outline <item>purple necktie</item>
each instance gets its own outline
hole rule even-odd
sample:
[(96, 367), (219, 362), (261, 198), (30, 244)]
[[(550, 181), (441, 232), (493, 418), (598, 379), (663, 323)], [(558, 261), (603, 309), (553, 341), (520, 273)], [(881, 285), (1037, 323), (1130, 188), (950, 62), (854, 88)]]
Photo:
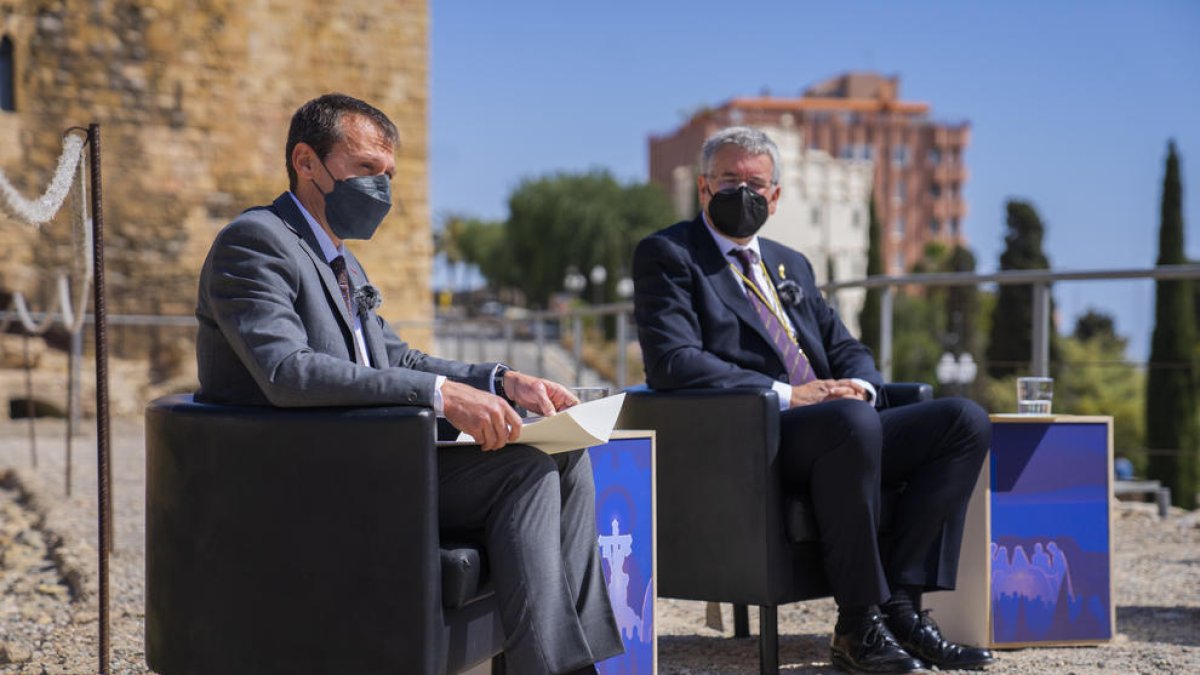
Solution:
[(332, 260), (329, 264), (336, 277), (338, 285), (344, 300), (349, 315), (353, 318), (355, 314), (351, 302), (351, 296), (350, 285), (346, 263), (344, 257), (339, 255)]
[(756, 254), (750, 249), (734, 249), (728, 254), (736, 257), (741, 264), (744, 276), (742, 280), (748, 297), (787, 368), (790, 384), (794, 386), (802, 385), (816, 379), (808, 360), (781, 320), (764, 300), (767, 296), (764, 289), (760, 288), (755, 280), (754, 270)]

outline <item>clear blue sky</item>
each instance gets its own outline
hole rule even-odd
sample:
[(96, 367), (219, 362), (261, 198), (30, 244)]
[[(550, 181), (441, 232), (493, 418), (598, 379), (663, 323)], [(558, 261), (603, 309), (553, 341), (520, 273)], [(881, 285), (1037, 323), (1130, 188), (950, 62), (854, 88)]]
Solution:
[[(967, 236), (983, 271), (996, 270), (1002, 246), (1004, 200), (1015, 196), (1033, 201), (1047, 227), (1046, 251), (1056, 269), (1151, 266), (1156, 258), (1161, 184), (1167, 140), (1174, 137), (1183, 160), (1186, 239), (1189, 256), (1200, 259), (1200, 1), (1163, 1), (825, 2), (606, 1), (602, 2), (432, 0), (430, 141), (431, 203), (435, 219), (449, 211), (502, 220), (507, 214), (506, 197), (522, 178), (555, 171), (606, 168), (624, 180), (645, 180), (648, 172), (647, 138), (676, 128), (696, 108), (766, 91), (778, 96), (798, 94), (805, 86), (851, 69), (901, 75), (902, 98), (930, 102), (936, 119), (970, 122)], [(1116, 315), (1118, 331), (1131, 338), (1130, 358), (1146, 357), (1153, 314), (1153, 285), (1147, 282), (1079, 282), (1055, 287), (1062, 330), (1071, 330), (1075, 316), (1092, 306)]]

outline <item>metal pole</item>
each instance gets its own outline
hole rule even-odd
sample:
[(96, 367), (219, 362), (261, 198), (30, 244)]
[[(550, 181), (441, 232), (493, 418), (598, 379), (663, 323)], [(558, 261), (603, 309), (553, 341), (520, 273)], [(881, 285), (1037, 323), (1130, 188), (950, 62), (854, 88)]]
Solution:
[(1043, 377), (1048, 376), (1050, 325), (1050, 298), (1049, 285), (1044, 283), (1035, 283), (1032, 287), (1033, 299), (1031, 372), (1036, 376)]
[(476, 346), (477, 362), (487, 361), (486, 351), (489, 326), (485, 323), (477, 321), (473, 324)]
[(99, 674), (104, 675), (108, 673), (110, 649), (109, 638), (109, 578), (108, 559), (112, 546), (111, 516), (112, 512), (109, 425), (106, 314), (103, 235), (103, 216), (101, 182), (101, 148), (100, 125), (92, 122), (88, 131), (90, 142), (90, 170), (93, 220), (93, 251), (94, 281), (93, 290), (96, 379), (96, 412), (98, 457), (97, 471), (99, 522), (98, 570), (99, 574)]
[(626, 386), (627, 374), (627, 316), (623, 310), (616, 313), (616, 385), (618, 390), (624, 390)]
[(83, 350), (83, 329), (81, 325), (78, 330), (72, 331), (70, 339), (68, 385), (68, 420), (66, 441), (65, 474), (65, 479), (66, 496), (72, 496), (73, 452), (73, 437), (79, 433), (81, 418), (81, 366)]
[(573, 353), (575, 372), (575, 385), (578, 386), (582, 384), (583, 361), (582, 360), (582, 345), (583, 339), (582, 318), (581, 314), (575, 313), (572, 318)]
[(503, 331), (505, 346), (505, 353), (504, 362), (511, 366), (514, 362), (514, 326), (512, 321), (507, 318), (503, 320)]
[(26, 413), (29, 425), (29, 431), (31, 462), (34, 469), (38, 468), (37, 440), (36, 431), (36, 416), (32, 380), (32, 364), (29, 352), (29, 332), (23, 332), (23, 358), (25, 374), (26, 392)]
[(890, 381), (892, 376), (893, 342), (893, 313), (895, 290), (895, 286), (890, 285), (882, 288), (880, 311), (880, 369), (885, 382)]
[(545, 360), (545, 319), (540, 317), (535, 320), (534, 327), (535, 331), (536, 355), (536, 370), (538, 377), (546, 377)]
[(457, 361), (465, 361), (465, 327), (463, 321), (456, 319), (450, 322), (450, 325), (454, 326), (456, 339), (457, 355)]

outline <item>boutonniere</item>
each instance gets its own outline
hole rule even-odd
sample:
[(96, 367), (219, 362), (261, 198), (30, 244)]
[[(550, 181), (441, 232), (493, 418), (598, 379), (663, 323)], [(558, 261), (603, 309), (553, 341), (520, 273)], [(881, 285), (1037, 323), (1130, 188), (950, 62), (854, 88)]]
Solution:
[(376, 310), (381, 305), (382, 301), (381, 294), (377, 288), (370, 284), (365, 284), (354, 289), (353, 297), (357, 308), (360, 313), (364, 313)]
[(780, 300), (784, 305), (791, 306), (798, 306), (804, 295), (802, 287), (796, 281), (784, 278), (776, 286), (776, 291)]

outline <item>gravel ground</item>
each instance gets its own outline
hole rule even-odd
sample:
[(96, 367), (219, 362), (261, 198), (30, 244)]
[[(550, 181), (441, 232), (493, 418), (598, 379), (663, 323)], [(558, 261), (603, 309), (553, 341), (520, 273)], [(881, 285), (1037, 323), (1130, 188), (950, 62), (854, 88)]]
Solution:
[[(99, 672), (96, 563), (95, 442), (92, 428), (74, 440), (73, 495), (66, 496), (64, 478), (64, 430), (61, 421), (37, 421), (38, 468), (32, 466), (27, 422), (0, 421), (0, 674), (49, 675)], [(1111, 644), (1097, 647), (1023, 649), (1003, 652), (989, 673), (1200, 673), (1200, 512), (1174, 511), (1169, 519), (1159, 521), (1151, 505), (1120, 503), (1115, 510), (1117, 637)], [(140, 420), (117, 419), (112, 431), (115, 523), (115, 550), (110, 560), (111, 630), (111, 673), (147, 673), (143, 651), (143, 523), (144, 455)], [(706, 627), (706, 603), (663, 599), (658, 606), (660, 673), (700, 674), (757, 673), (757, 640), (732, 639), (730, 607), (723, 606), (725, 632)], [(828, 634), (835, 616), (831, 600), (796, 603), (779, 609), (781, 670), (800, 673), (834, 672), (828, 661)], [(751, 631), (757, 633), (756, 613), (751, 612)]]

